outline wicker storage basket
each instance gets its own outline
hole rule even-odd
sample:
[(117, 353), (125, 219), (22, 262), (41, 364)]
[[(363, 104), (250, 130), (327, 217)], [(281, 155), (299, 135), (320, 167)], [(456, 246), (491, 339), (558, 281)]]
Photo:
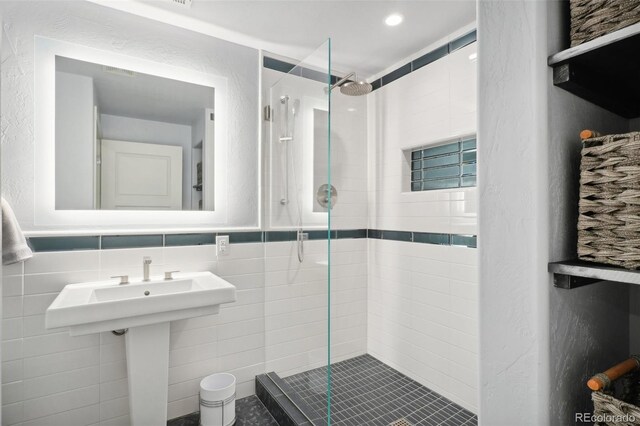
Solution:
[(629, 269), (636, 269), (640, 267), (640, 131), (626, 134), (605, 136), (584, 140), (581, 163), (578, 229), (578, 255), (581, 260), (617, 265)]
[(570, 28), (571, 46), (575, 46), (598, 37), (623, 28), (638, 22), (640, 22), (640, 1), (636, 0), (570, 0), (570, 13), (571, 21)]
[(640, 407), (638, 407), (640, 396), (640, 385), (638, 373), (637, 371), (622, 376), (604, 390), (592, 392), (594, 425), (599, 426), (635, 426), (640, 425)]

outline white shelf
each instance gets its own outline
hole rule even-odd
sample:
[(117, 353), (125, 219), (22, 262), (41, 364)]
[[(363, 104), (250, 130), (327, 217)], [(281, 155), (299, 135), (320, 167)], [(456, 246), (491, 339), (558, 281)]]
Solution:
[(552, 66), (566, 62), (573, 58), (618, 42), (636, 35), (640, 35), (640, 22), (611, 33), (605, 35), (571, 48), (562, 51), (550, 56), (548, 59), (548, 65)]

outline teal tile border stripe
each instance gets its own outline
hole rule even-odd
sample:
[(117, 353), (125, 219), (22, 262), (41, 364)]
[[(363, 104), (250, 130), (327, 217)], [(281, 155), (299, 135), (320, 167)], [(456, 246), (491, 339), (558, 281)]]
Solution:
[(397, 231), (389, 230), (368, 229), (368, 238), (373, 239), (377, 239), (401, 241), (416, 243), (455, 246), (459, 246), (471, 248), (477, 248), (477, 235), (452, 234), (440, 233), (418, 232)]
[(216, 233), (193, 233), (191, 234), (166, 234), (164, 238), (165, 238), (164, 246), (168, 247), (183, 246), (202, 245), (211, 244), (215, 244)]
[[(216, 236), (228, 235), (232, 244), (295, 241), (297, 237), (297, 231), (249, 231), (247, 232), (236, 232), (139, 235), (73, 236), (45, 237), (33, 237), (28, 239), (31, 248), (36, 252), (68, 251), (81, 250), (98, 250), (158, 247), (174, 247), (215, 244)], [(346, 230), (331, 230), (331, 239), (380, 239), (428, 244), (458, 246), (477, 248), (477, 235), (414, 232), (390, 230), (366, 229), (348, 229)], [(328, 236), (328, 230), (305, 230), (309, 240), (325, 240)]]
[(164, 235), (160, 234), (155, 235), (136, 235), (114, 236), (101, 236), (101, 249), (113, 249), (136, 248), (161, 247), (165, 245)]
[[(371, 82), (374, 91), (376, 90), (429, 64), (459, 49), (477, 41), (477, 30), (474, 29), (469, 32), (435, 49)], [(325, 82), (326, 78), (325, 74), (315, 75), (313, 71), (303, 68), (291, 63), (266, 56), (263, 59), (263, 67), (277, 71), (315, 80)], [(338, 77), (331, 75), (331, 83), (334, 84), (338, 79)]]
[[(327, 74), (322, 72), (300, 66), (300, 64), (294, 64), (267, 56), (263, 56), (263, 67), (269, 69), (305, 78), (324, 83), (327, 81)], [(331, 75), (331, 84), (333, 84), (339, 80), (339, 77)]]
[(33, 251), (38, 252), (60, 251), (83, 250), (95, 250), (100, 249), (100, 236), (67, 236), (65, 237), (45, 237), (29, 238), (29, 243)]

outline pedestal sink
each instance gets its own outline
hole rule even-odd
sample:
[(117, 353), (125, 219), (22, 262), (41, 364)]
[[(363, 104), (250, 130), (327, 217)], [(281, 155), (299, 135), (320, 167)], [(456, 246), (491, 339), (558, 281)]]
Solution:
[(66, 285), (46, 311), (45, 324), (47, 329), (66, 327), (72, 336), (122, 329), (129, 329), (125, 335), (131, 422), (133, 426), (158, 426), (166, 424), (167, 415), (169, 347), (169, 321), (219, 313), (220, 304), (234, 302), (236, 298), (235, 286), (209, 272), (177, 274), (173, 280), (152, 279), (146, 282), (133, 282), (121, 286), (111, 281), (103, 281)]

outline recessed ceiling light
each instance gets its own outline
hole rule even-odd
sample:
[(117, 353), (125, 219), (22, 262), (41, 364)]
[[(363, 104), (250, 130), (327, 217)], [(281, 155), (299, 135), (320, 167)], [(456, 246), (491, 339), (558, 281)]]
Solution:
[(389, 26), (396, 26), (403, 22), (403, 16), (399, 14), (391, 14), (385, 18), (385, 24)]
[(469, 55), (469, 60), (474, 61), (477, 59), (477, 53), (473, 53)]

